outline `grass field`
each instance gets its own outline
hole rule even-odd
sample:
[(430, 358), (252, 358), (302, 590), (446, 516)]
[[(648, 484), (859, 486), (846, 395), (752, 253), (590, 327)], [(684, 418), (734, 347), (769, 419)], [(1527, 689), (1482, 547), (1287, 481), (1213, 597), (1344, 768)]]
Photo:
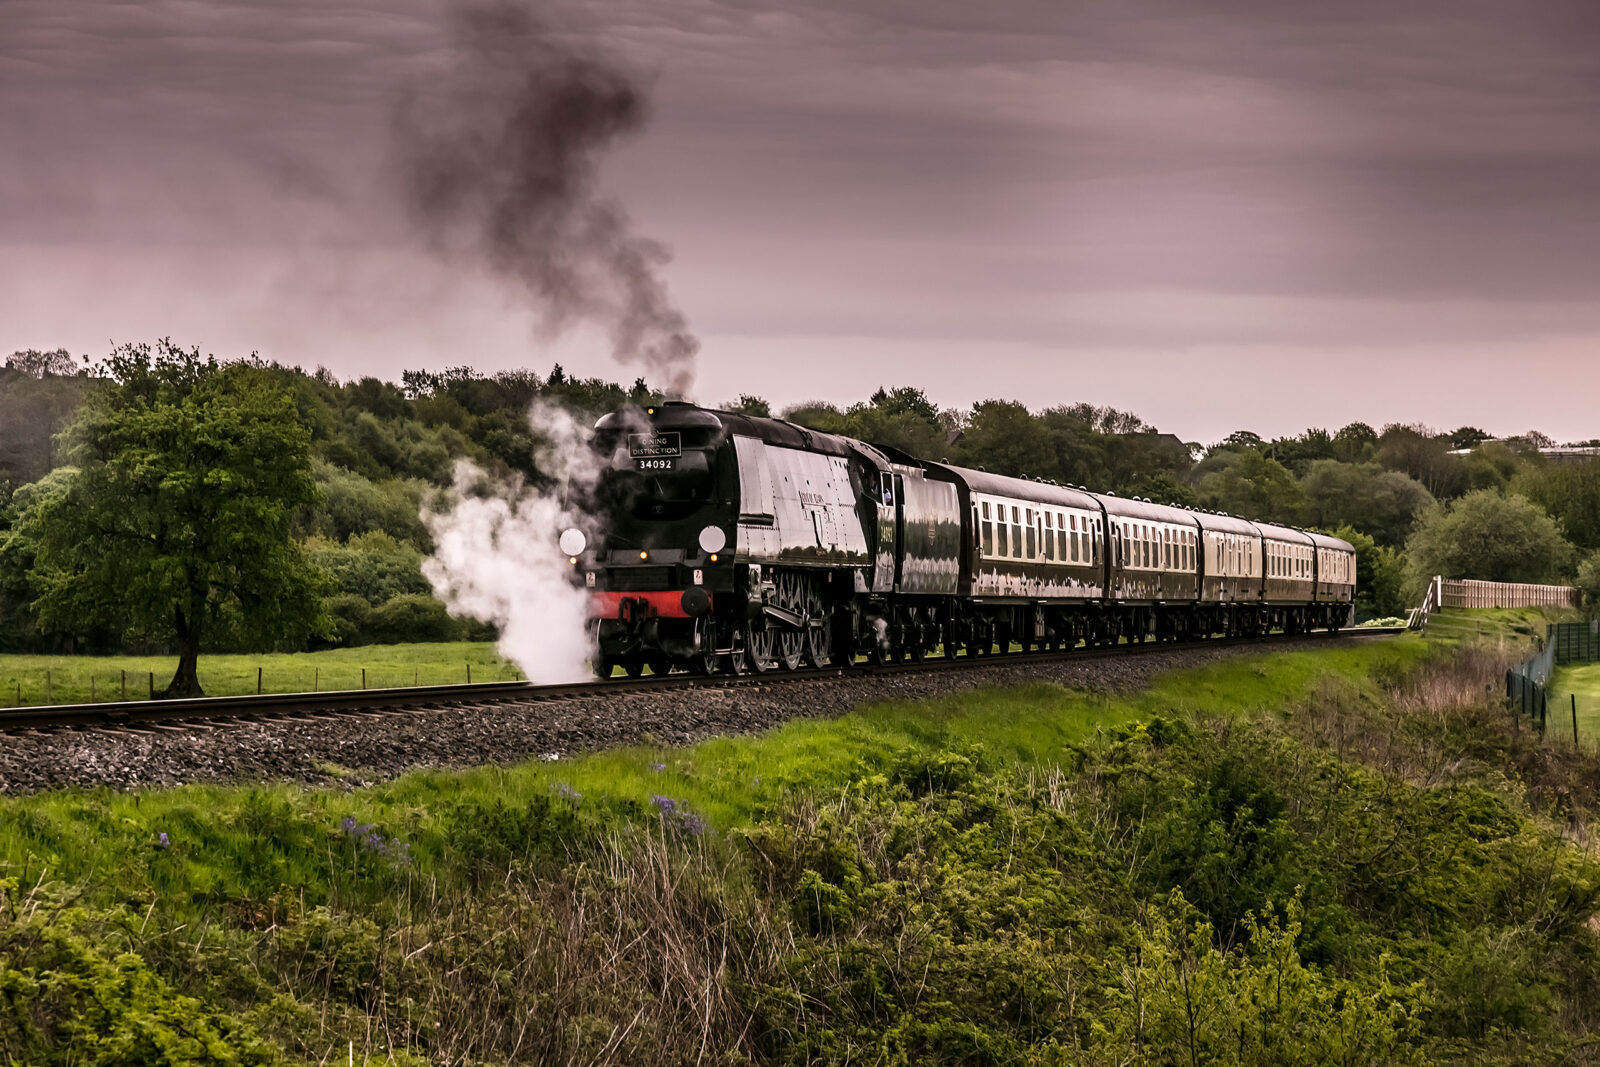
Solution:
[[(460, 642), (369, 646), (289, 654), (205, 655), (199, 660), (198, 675), (207, 695), (222, 696), (256, 693), (259, 669), (261, 691), (271, 693), (364, 688), (378, 688), (467, 682), (469, 664), (473, 683), (520, 679), (515, 667), (499, 656), (491, 642)], [(147, 698), (152, 684), (158, 692), (170, 681), (177, 660), (170, 656), (76, 656), (0, 655), (0, 707), (121, 700), (125, 683), (128, 700)]]
[(1572, 719), (1573, 698), (1576, 698), (1578, 734), (1581, 743), (1588, 747), (1600, 747), (1600, 663), (1559, 668), (1554, 675), (1548, 688), (1548, 701), (1549, 729), (1552, 737), (1569, 738)]

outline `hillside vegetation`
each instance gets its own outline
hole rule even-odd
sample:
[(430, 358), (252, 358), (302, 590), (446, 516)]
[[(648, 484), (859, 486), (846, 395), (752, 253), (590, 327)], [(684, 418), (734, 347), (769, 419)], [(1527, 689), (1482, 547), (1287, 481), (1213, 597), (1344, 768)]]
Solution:
[(1600, 768), (1593, 758), (1538, 746), (1483, 694), (1514, 649), (1405, 640), (1236, 660), (1168, 676), (1140, 695), (1085, 694), (1044, 686), (893, 706), (680, 749), (609, 752), (570, 762), (415, 775), (344, 793), (272, 786), (33, 796), (0, 801), (0, 1058), (36, 1064), (341, 1062), (452, 1063), (1058, 1064), (1588, 1062), (1593, 1047), (1600, 868), (1583, 848)]

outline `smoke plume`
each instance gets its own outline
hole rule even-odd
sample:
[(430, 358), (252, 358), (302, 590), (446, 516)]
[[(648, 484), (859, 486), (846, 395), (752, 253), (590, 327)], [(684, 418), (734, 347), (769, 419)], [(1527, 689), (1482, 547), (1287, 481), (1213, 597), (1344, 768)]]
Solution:
[(608, 331), (617, 359), (642, 365), (650, 381), (680, 396), (691, 387), (698, 344), (657, 272), (671, 258), (666, 246), (636, 234), (623, 207), (596, 187), (599, 160), (619, 138), (638, 132), (647, 120), (647, 98), (639, 83), (606, 57), (563, 40), (521, 5), (510, 0), (464, 4), (452, 9), (450, 47), (444, 72), (407, 92), (395, 115), (394, 130), (410, 214), (438, 249), (481, 259), (495, 273), (526, 292), (544, 328), (552, 334), (585, 320)]
[(587, 676), (586, 664), (594, 650), (587, 631), (587, 592), (572, 582), (572, 566), (557, 544), (560, 531), (577, 526), (593, 543), (599, 531), (596, 521), (565, 502), (589, 498), (605, 462), (589, 446), (590, 431), (563, 409), (538, 402), (530, 413), (530, 421), (544, 443), (536, 456), (537, 468), (553, 477), (554, 485), (542, 489), (519, 481), (497, 483), (468, 460), (458, 461), (446, 511), (425, 510), (422, 517), (437, 547), (421, 568), (437, 595), (452, 613), (496, 624), (500, 633), (499, 650), (517, 664), (532, 683), (543, 684), (578, 681)]

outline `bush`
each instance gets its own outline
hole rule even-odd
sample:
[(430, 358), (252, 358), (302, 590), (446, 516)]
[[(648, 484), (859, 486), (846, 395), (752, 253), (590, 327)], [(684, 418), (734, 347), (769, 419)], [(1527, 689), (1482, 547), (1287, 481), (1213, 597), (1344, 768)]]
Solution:
[(325, 602), (325, 607), (332, 623), (332, 633), (328, 641), (333, 645), (347, 647), (371, 643), (369, 631), (373, 608), (365, 598), (356, 594), (342, 593), (328, 598)]
[(336, 593), (359, 596), (375, 607), (400, 594), (428, 594), (431, 587), (420, 571), (422, 554), (411, 544), (397, 540), (386, 532), (379, 530), (352, 536), (344, 546), (317, 540), (308, 545), (308, 555), (314, 564), (331, 575)]
[(401, 594), (391, 598), (372, 612), (367, 631), (374, 643), (436, 642), (459, 640), (462, 634), (461, 627), (449, 614), (444, 604), (430, 596), (419, 594)]
[[(51, 1067), (120, 1067), (136, 1063), (172, 1067), (240, 1067), (278, 1063), (278, 1056), (238, 1019), (196, 999), (173, 991), (142, 957), (127, 950), (127, 928), (136, 925), (137, 916), (115, 915), (98, 918), (77, 907), (58, 910), (59, 902), (45, 902), (45, 907), (0, 908), (0, 1057), (7, 1063)], [(15, 879), (0, 882), (0, 898), (16, 890)]]

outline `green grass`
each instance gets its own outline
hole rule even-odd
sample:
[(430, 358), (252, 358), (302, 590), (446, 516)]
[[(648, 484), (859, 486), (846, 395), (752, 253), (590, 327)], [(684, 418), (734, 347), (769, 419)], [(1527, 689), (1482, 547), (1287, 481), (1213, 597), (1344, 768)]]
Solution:
[(1566, 738), (1571, 727), (1572, 701), (1575, 696), (1580, 741), (1588, 747), (1600, 747), (1600, 663), (1558, 668), (1547, 690), (1551, 732), (1555, 736)]
[[(465, 683), (469, 663), (473, 682), (513, 680), (521, 677), (514, 666), (500, 657), (488, 641), (365, 646), (304, 653), (276, 654), (202, 655), (197, 672), (206, 694), (218, 696), (256, 693), (258, 668), (263, 692), (276, 693), (362, 688), (364, 669), (367, 688)], [(128, 700), (147, 698), (151, 681), (158, 692), (169, 682), (177, 664), (173, 656), (80, 656), (0, 655), (0, 707), (121, 700), (125, 681)]]
[[(556, 762), (413, 773), (380, 785), (351, 792), (293, 786), (194, 786), (134, 793), (72, 790), (0, 800), (0, 875), (30, 881), (48, 867), (51, 877), (92, 884), (121, 901), (159, 897), (182, 910), (185, 901), (198, 908), (226, 899), (264, 899), (282, 887), (329, 884), (330, 846), (345, 815), (409, 843), (420, 871), (439, 870), (463, 833), (454, 813), (519, 810), (570, 789), (582, 794), (585, 817), (647, 812), (652, 798), (665, 795), (722, 829), (746, 826), (798, 790), (825, 794), (911, 758), (979, 745), (994, 758), (1027, 766), (1071, 763), (1076, 745), (1107, 726), (1162, 714), (1235, 715), (1293, 708), (1330, 676), (1367, 688), (1430, 655), (1428, 642), (1409, 636), (1327, 649), (1248, 656), (1158, 676), (1146, 691), (1123, 695), (1092, 694), (1051, 685), (976, 690), (939, 700), (875, 705), (836, 719), (795, 721), (761, 735), (721, 738), (682, 748), (642, 745)], [(164, 831), (173, 847), (156, 847)]]
[(1576, 612), (1564, 609), (1530, 607), (1505, 609), (1439, 609), (1428, 618), (1427, 635), (1432, 640), (1453, 643), (1470, 640), (1499, 641), (1517, 641), (1543, 637), (1549, 624), (1578, 617)]

